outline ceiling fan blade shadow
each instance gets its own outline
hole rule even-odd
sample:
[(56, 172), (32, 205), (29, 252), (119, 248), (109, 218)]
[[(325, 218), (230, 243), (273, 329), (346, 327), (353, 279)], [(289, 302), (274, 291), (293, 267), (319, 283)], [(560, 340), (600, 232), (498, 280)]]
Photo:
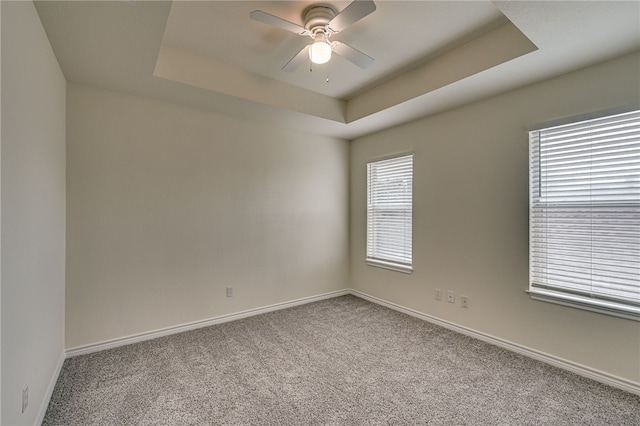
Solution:
[(296, 34), (303, 35), (307, 35), (308, 31), (303, 27), (297, 24), (288, 21), (260, 10), (255, 10), (250, 13), (250, 18), (256, 21), (262, 22), (291, 32)]
[(303, 64), (309, 60), (309, 51), (310, 45), (307, 45), (301, 49), (281, 70), (287, 72), (292, 72), (299, 68)]
[(339, 41), (333, 41), (332, 44), (332, 49), (337, 55), (341, 56), (350, 61), (362, 69), (366, 69), (372, 66), (375, 61), (374, 59), (347, 44), (343, 43)]
[(332, 32), (337, 33), (363, 18), (376, 10), (376, 6), (373, 0), (356, 0), (351, 3), (330, 21), (328, 25)]

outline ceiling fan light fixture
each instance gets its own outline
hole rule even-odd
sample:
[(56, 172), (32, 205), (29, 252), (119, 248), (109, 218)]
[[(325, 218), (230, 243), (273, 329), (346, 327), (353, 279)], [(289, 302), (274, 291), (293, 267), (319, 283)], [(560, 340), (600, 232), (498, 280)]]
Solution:
[(324, 64), (328, 62), (331, 58), (332, 49), (327, 39), (326, 34), (322, 33), (317, 33), (313, 43), (310, 47), (309, 52), (310, 60), (315, 64)]
[(329, 38), (362, 19), (376, 10), (375, 0), (354, 0), (338, 14), (331, 6), (324, 4), (313, 4), (303, 10), (303, 25), (297, 24), (260, 10), (255, 10), (250, 13), (251, 19), (283, 29), (301, 36), (310, 36), (313, 40), (311, 44), (307, 44), (292, 58), (282, 67), (282, 71), (293, 72), (303, 64), (310, 60), (312, 64), (324, 64), (330, 61), (333, 52), (363, 69), (369, 68), (373, 64), (374, 59), (343, 42), (336, 40), (330, 42)]

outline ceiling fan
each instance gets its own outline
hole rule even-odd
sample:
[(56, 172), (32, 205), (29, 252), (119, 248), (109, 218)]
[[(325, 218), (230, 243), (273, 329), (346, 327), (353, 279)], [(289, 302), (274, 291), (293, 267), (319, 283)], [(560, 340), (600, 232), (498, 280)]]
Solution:
[(302, 49), (281, 69), (286, 72), (293, 72), (309, 59), (316, 64), (324, 64), (330, 60), (332, 52), (345, 58), (361, 68), (365, 69), (373, 65), (374, 59), (347, 44), (335, 40), (330, 42), (330, 37), (336, 34), (375, 11), (376, 7), (373, 0), (355, 0), (344, 9), (338, 13), (330, 6), (323, 4), (313, 5), (305, 9), (303, 14), (304, 22), (303, 26), (288, 21), (260, 10), (255, 10), (250, 13), (251, 19), (275, 26), (294, 33), (312, 38), (313, 42)]

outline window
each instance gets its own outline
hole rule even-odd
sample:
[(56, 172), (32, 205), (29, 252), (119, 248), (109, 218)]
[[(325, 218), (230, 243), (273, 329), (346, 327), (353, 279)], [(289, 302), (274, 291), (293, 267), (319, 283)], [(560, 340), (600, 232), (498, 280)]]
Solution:
[(367, 163), (367, 264), (409, 273), (412, 271), (412, 192), (413, 170), (413, 154)]
[(533, 299), (548, 301), (633, 319), (640, 320), (640, 111), (617, 115), (534, 131), (530, 132), (530, 282), (529, 291)]

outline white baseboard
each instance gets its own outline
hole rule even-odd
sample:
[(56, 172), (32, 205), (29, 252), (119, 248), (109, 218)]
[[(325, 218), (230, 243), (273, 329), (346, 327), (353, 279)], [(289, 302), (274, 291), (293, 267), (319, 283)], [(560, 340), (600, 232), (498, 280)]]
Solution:
[(239, 312), (169, 327), (100, 342), (71, 348), (66, 350), (66, 357), (72, 357), (91, 353), (153, 339), (183, 332), (236, 320), (296, 306), (345, 295), (350, 294), (349, 290), (346, 289), (303, 298)]
[(484, 333), (446, 321), (378, 298), (352, 289), (348, 292), (355, 296), (443, 327), (511, 351), (574, 373), (623, 390), (640, 396), (640, 383), (635, 382), (622, 378), (552, 355)]
[[(207, 319), (110, 340), (71, 348), (66, 350), (66, 358), (86, 354), (187, 331), (292, 307), (349, 294), (409, 315), (477, 339), (543, 362), (640, 396), (640, 383), (635, 382), (619, 377), (552, 355), (481, 332), (446, 321), (352, 289), (342, 290), (271, 305)], [(55, 384), (54, 380), (48, 393), (49, 398)], [(41, 414), (42, 418), (46, 409), (46, 404)], [(60, 361), (58, 372), (62, 365)]]
[(41, 425), (43, 421), (51, 399), (53, 392), (61, 371), (65, 358), (65, 352), (62, 352), (60, 356), (53, 374), (51, 378), (48, 386), (46, 390), (44, 398), (39, 408), (38, 415), (37, 414), (35, 425)]

